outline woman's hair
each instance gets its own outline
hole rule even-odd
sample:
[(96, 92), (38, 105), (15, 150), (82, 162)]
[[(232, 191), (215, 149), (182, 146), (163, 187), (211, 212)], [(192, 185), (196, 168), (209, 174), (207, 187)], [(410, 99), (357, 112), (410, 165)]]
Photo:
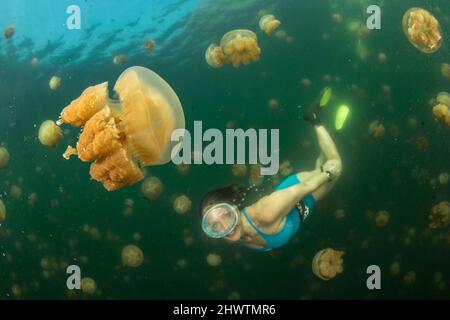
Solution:
[(245, 206), (245, 202), (247, 193), (247, 189), (242, 187), (232, 184), (225, 187), (212, 190), (205, 194), (202, 199), (200, 204), (199, 211), (200, 216), (203, 216), (204, 210), (206, 207), (214, 205), (220, 203), (226, 203), (240, 207)]

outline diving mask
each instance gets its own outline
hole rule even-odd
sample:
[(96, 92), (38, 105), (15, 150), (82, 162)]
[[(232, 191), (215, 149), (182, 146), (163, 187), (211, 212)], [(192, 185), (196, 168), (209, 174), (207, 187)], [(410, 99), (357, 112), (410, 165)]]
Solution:
[(209, 236), (213, 238), (221, 238), (225, 237), (231, 233), (235, 228), (238, 222), (239, 210), (235, 207), (226, 203), (220, 203), (213, 206), (207, 210), (203, 217), (202, 222), (202, 228), (205, 233)]

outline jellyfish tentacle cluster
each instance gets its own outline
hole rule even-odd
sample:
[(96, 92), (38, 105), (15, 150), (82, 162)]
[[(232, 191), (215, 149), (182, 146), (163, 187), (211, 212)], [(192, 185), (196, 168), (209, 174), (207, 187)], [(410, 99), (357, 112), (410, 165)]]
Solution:
[(166, 82), (151, 70), (141, 67), (133, 67), (124, 71), (117, 81), (114, 88), (121, 100), (113, 102), (108, 96), (108, 82), (86, 88), (80, 97), (71, 102), (62, 112), (57, 124), (67, 123), (73, 126), (82, 128), (76, 148), (69, 146), (63, 156), (67, 159), (72, 155), (76, 155), (82, 161), (91, 163), (90, 174), (93, 179), (103, 183), (104, 187), (109, 191), (116, 190), (127, 185), (131, 185), (145, 177), (140, 167), (167, 163), (170, 159), (170, 153), (174, 143), (170, 138), (172, 131), (185, 126), (184, 113), (180, 102), (176, 94)]

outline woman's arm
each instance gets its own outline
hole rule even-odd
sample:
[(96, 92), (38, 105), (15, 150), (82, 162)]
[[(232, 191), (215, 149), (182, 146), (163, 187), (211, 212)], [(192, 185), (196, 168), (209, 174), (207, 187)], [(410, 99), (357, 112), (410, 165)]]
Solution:
[(274, 222), (281, 221), (289, 213), (299, 200), (300, 200), (320, 187), (321, 185), (330, 181), (330, 172), (318, 172), (306, 180), (302, 180), (301, 183), (292, 186), (281, 190), (278, 190), (265, 197), (264, 197), (254, 204), (254, 210), (257, 214), (259, 221), (264, 224), (273, 224)]

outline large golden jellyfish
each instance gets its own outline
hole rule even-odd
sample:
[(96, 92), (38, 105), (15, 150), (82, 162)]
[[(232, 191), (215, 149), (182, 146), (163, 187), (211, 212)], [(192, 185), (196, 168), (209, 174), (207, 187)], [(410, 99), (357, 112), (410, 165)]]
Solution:
[(269, 14), (260, 18), (259, 22), (259, 26), (261, 30), (265, 32), (268, 36), (271, 36), (274, 31), (281, 25), (281, 22), (274, 17), (273, 15)]
[(261, 51), (258, 45), (257, 37), (255, 33), (250, 30), (244, 29), (238, 29), (229, 32), (224, 35), (221, 40), (220, 45), (227, 57), (236, 68), (242, 64), (246, 65), (253, 61), (258, 61), (260, 56)]
[(10, 158), (10, 155), (7, 149), (3, 147), (0, 146), (0, 169), (2, 169), (8, 166)]
[(439, 22), (429, 11), (415, 7), (410, 9), (404, 14), (402, 23), (404, 32), (411, 44), (423, 53), (432, 53), (437, 51), (441, 47), (442, 41), (442, 34)]
[(450, 221), (450, 202), (444, 201), (443, 201), (431, 208), (431, 212), (429, 215), (429, 227), (433, 229), (439, 228), (443, 228), (449, 225)]
[(339, 274), (343, 272), (343, 261), (342, 257), (345, 253), (342, 251), (335, 250), (331, 248), (326, 248), (316, 253), (313, 259), (312, 264), (312, 269), (314, 274), (318, 277), (324, 280), (329, 280), (335, 277)]
[(62, 112), (57, 124), (67, 123), (83, 129), (75, 148), (69, 146), (63, 156), (67, 159), (72, 155), (77, 155), (79, 159), (85, 162), (93, 162), (90, 168), (90, 174), (93, 179), (103, 183), (104, 187), (109, 191), (115, 190), (127, 185), (131, 185), (145, 177), (140, 167), (165, 164), (170, 160), (172, 148), (178, 142), (171, 142), (171, 135), (173, 130), (185, 127), (184, 113), (180, 102), (176, 94), (166, 81), (151, 70), (136, 66), (126, 70), (121, 74), (116, 83), (114, 89), (120, 98), (119, 102), (108, 99), (108, 83), (104, 83), (90, 87), (83, 91), (80, 97), (71, 102)]

